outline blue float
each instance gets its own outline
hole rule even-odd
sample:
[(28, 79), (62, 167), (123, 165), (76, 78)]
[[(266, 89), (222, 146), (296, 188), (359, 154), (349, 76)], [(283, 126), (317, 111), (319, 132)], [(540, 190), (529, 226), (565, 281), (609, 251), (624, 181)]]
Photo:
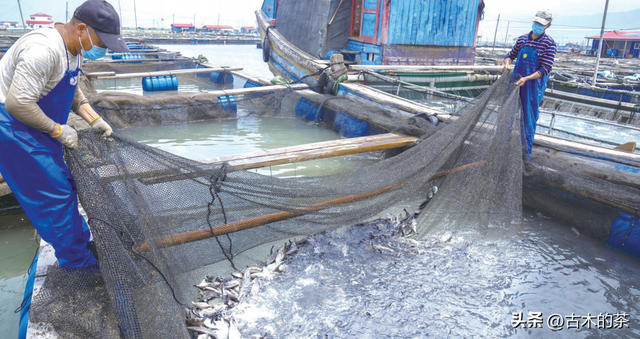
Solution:
[(218, 100), (222, 107), (225, 112), (228, 112), (234, 114), (232, 115), (237, 115), (237, 107), (236, 103), (235, 98), (232, 94), (227, 96), (222, 96), (218, 97)]
[(159, 91), (178, 90), (178, 80), (176, 75), (169, 76), (151, 77), (146, 77), (142, 79), (142, 86), (144, 91)]
[(215, 84), (222, 85), (226, 85), (233, 84), (234, 80), (233, 75), (227, 72), (212, 72), (210, 75), (210, 81)]
[(640, 257), (640, 218), (628, 213), (620, 213), (611, 226), (607, 240), (607, 244), (613, 248), (622, 250), (624, 252), (636, 257)]

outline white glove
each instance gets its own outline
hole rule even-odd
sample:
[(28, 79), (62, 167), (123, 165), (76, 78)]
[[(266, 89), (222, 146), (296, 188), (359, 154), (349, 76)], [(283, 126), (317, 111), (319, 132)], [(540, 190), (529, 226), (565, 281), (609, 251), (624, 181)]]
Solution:
[(61, 125), (61, 130), (60, 135), (54, 137), (59, 141), (63, 145), (72, 149), (76, 149), (78, 146), (78, 138), (77, 131), (71, 127), (65, 124), (66, 125)]
[(94, 128), (104, 131), (103, 136), (107, 137), (111, 135), (113, 131), (110, 125), (100, 117), (99, 117), (93, 121), (90, 125), (93, 129)]

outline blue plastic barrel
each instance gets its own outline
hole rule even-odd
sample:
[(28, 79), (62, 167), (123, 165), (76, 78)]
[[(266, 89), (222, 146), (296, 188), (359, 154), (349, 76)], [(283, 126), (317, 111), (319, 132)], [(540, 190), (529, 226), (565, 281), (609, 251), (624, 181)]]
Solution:
[(144, 77), (142, 80), (142, 86), (144, 91), (153, 91), (151, 77)]
[(227, 72), (212, 72), (210, 75), (210, 81), (215, 84), (221, 85), (225, 85), (232, 84), (234, 80), (233, 75)]
[(178, 80), (176, 75), (172, 75), (171, 78), (172, 86), (172, 90), (178, 90)]
[(236, 115), (237, 113), (237, 107), (236, 103), (235, 98), (232, 94), (227, 96), (222, 96), (218, 97), (218, 101), (219, 101), (224, 111), (227, 112), (231, 113), (232, 115)]
[(640, 218), (628, 213), (621, 213), (616, 219), (611, 226), (607, 240), (607, 244), (613, 248), (622, 250), (624, 252), (636, 257), (640, 257)]
[(157, 91), (178, 90), (179, 84), (178, 79), (176, 75), (166, 75), (168, 76), (152, 77), (146, 77), (142, 79), (142, 86), (144, 91)]
[(167, 85), (166, 77), (164, 76), (160, 76), (159, 78), (158, 76), (159, 91), (165, 91), (169, 89), (169, 88)]

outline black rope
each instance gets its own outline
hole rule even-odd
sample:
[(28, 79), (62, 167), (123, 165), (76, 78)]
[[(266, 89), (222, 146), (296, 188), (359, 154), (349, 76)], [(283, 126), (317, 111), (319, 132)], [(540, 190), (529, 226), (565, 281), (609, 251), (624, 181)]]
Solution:
[(226, 236), (229, 242), (229, 248), (227, 253), (219, 238), (215, 233), (212, 225), (210, 221), (210, 217), (212, 213), (211, 208), (217, 199), (220, 205), (224, 221), (224, 225), (228, 223), (226, 214), (222, 200), (219, 195), (221, 191), (220, 183), (226, 179), (226, 168), (229, 164), (225, 162), (216, 173), (212, 174), (209, 180), (210, 181), (209, 190), (212, 200), (207, 205), (207, 223), (212, 234), (219, 246), (222, 252), (235, 271), (237, 269), (233, 261), (232, 244), (232, 240), (228, 233)]

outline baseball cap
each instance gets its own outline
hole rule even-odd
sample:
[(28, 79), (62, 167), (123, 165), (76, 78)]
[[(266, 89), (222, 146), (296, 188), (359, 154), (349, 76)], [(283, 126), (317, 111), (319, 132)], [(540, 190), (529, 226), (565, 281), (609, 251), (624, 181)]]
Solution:
[(548, 10), (542, 10), (537, 12), (533, 19), (534, 22), (537, 22), (545, 26), (552, 22), (553, 18), (553, 14), (547, 9)]
[(94, 29), (101, 40), (109, 49), (115, 52), (130, 52), (124, 40), (120, 34), (120, 26), (119, 17), (113, 6), (106, 1), (102, 0), (87, 0), (78, 7), (74, 13), (74, 17)]

